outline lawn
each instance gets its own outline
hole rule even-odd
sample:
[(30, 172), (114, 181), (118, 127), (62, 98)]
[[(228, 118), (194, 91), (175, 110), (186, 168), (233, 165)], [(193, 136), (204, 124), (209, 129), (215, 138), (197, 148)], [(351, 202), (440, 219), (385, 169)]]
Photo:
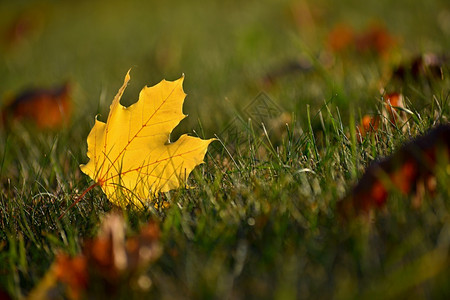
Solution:
[[(0, 2), (0, 94), (3, 112), (14, 98), (28, 88), (51, 88), (68, 82), (72, 110), (64, 126), (40, 129), (32, 118), (3, 122), (0, 132), (0, 298), (47, 298), (266, 299), (450, 299), (450, 166), (447, 155), (431, 166), (433, 185), (417, 185), (405, 192), (394, 181), (387, 185), (387, 202), (346, 216), (339, 207), (352, 196), (358, 201), (353, 189), (371, 162), (400, 153), (402, 145), (440, 124), (448, 124), (450, 115), (450, 4), (445, 0), (353, 1), (199, 1), (34, 1)], [(114, 206), (98, 186), (89, 191), (75, 206), (76, 198), (94, 183), (78, 166), (87, 163), (87, 138), (96, 118), (106, 122), (110, 105), (130, 68), (131, 81), (121, 101), (125, 106), (135, 103), (142, 88), (185, 76), (183, 88), (187, 95), (182, 111), (188, 115), (171, 134), (171, 142), (185, 133), (207, 139), (216, 137), (205, 157), (205, 163), (195, 168), (188, 180), (190, 187), (159, 194), (143, 208)], [(401, 93), (405, 103), (393, 109), (397, 118), (390, 119), (385, 101), (390, 93)], [(361, 133), (364, 115), (378, 121)], [(125, 268), (116, 260), (124, 250), (129, 256)], [(140, 249), (152, 249), (151, 259), (144, 260)], [(120, 244), (99, 244), (115, 236)], [(119, 237), (123, 227), (127, 243)], [(132, 244), (147, 245), (135, 251)]]

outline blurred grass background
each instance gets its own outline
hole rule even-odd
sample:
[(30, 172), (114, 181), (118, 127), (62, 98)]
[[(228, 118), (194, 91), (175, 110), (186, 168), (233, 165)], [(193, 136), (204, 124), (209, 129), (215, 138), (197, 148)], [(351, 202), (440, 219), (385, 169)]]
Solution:
[[(29, 86), (50, 87), (69, 79), (73, 87), (74, 112), (70, 127), (60, 132), (42, 132), (25, 125), (1, 134), (2, 169), (0, 264), (0, 286), (17, 297), (26, 294), (42, 277), (59, 248), (73, 254), (79, 253), (81, 240), (96, 235), (100, 216), (112, 208), (99, 190), (92, 193), (60, 222), (57, 218), (74, 196), (92, 183), (79, 172), (78, 164), (86, 162), (86, 138), (97, 114), (105, 121), (110, 103), (130, 67), (132, 79), (122, 101), (125, 105), (135, 102), (142, 86), (157, 84), (161, 79), (174, 80), (185, 74), (185, 90), (188, 95), (183, 110), (190, 118), (184, 119), (173, 135), (194, 130), (208, 138), (220, 132), (262, 90), (285, 111), (295, 115), (294, 129), (299, 129), (296, 136), (287, 136), (281, 156), (267, 154), (266, 161), (257, 161), (254, 148), (226, 171), (213, 158), (193, 176), (200, 190), (177, 191), (171, 198), (176, 203), (164, 212), (147, 211), (140, 213), (128, 211), (131, 231), (150, 218), (160, 217), (165, 248), (179, 255), (165, 254), (151, 272), (156, 287), (151, 295), (172, 298), (293, 298), (374, 298), (385, 297), (438, 298), (448, 295), (448, 254), (439, 252), (449, 241), (449, 189), (443, 176), (439, 197), (418, 211), (412, 211), (401, 201), (388, 203), (391, 214), (384, 215), (371, 227), (356, 221), (347, 228), (336, 227), (334, 203), (344, 195), (370, 159), (393, 152), (398, 142), (410, 138), (400, 132), (388, 132), (385, 143), (356, 146), (358, 153), (349, 148), (346, 136), (333, 131), (336, 122), (346, 132), (352, 110), (358, 115), (376, 111), (385, 72), (423, 52), (447, 53), (450, 48), (450, 4), (444, 0), (422, 1), (325, 1), (157, 1), (67, 1), (1, 1), (0, 6), (0, 32), (2, 36), (0, 64), (0, 95), (3, 101)], [(396, 45), (387, 59), (374, 54), (353, 53), (333, 56), (331, 66), (324, 66), (322, 57), (327, 57), (327, 35), (338, 23), (346, 23), (363, 32), (373, 22), (383, 24), (396, 39)], [(424, 132), (434, 121), (436, 112), (442, 113), (442, 120), (448, 120), (448, 71), (445, 80), (420, 83), (409, 81), (388, 87), (404, 94), (412, 108), (425, 115), (414, 133)], [(317, 161), (314, 154), (314, 143), (300, 133), (320, 124), (319, 117), (308, 123), (307, 104), (313, 118), (326, 101), (333, 114), (324, 114), (322, 161)], [(270, 85), (265, 82), (266, 75), (292, 62), (306, 59), (313, 65), (312, 71), (285, 74)], [(24, 33), (11, 37), (11, 29), (19, 20), (26, 20)], [(434, 111), (433, 98), (444, 106)], [(317, 173), (303, 172), (308, 168)]]
[[(186, 74), (185, 89), (189, 96), (185, 109), (191, 117), (184, 122), (189, 129), (198, 124), (198, 117), (210, 133), (214, 133), (233, 116), (234, 109), (250, 101), (263, 89), (262, 80), (266, 74), (286, 63), (304, 57), (315, 59), (323, 52), (328, 32), (338, 23), (346, 23), (361, 31), (374, 22), (381, 22), (398, 40), (401, 50), (393, 60), (396, 64), (402, 59), (427, 51), (440, 53), (449, 48), (449, 6), (447, 1), (430, 1), (426, 3), (419, 1), (370, 1), (364, 4), (357, 1), (347, 1), (336, 3), (332, 1), (278, 1), (248, 2), (192, 1), (188, 2), (172, 1), (163, 3), (154, 1), (16, 1), (2, 3), (0, 23), (4, 37), (17, 18), (29, 18), (30, 28), (19, 41), (4, 43), (0, 68), (1, 83), (0, 94), (14, 93), (30, 85), (55, 85), (66, 79), (73, 81), (76, 87), (75, 97), (76, 109), (74, 124), (89, 124), (96, 113), (106, 114), (108, 105), (128, 69), (132, 67), (132, 81), (125, 98), (125, 103), (134, 103), (141, 86), (155, 84), (164, 78), (172, 80)], [(314, 74), (291, 76), (267, 92), (288, 111), (295, 111), (302, 115), (307, 103), (320, 105), (337, 93), (343, 102), (368, 103), (380, 95), (373, 85), (380, 75), (380, 67), (369, 57), (369, 63), (354, 66), (355, 72), (350, 75), (338, 68), (325, 73), (318, 70)], [(361, 89), (366, 89), (368, 93), (361, 93)]]

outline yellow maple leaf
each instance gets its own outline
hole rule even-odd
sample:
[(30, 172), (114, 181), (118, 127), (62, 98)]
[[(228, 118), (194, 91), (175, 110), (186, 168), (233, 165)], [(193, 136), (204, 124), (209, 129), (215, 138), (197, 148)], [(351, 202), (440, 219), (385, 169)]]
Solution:
[(159, 192), (165, 192), (186, 184), (187, 177), (196, 166), (202, 163), (208, 146), (214, 139), (204, 140), (184, 134), (175, 143), (170, 143), (169, 138), (171, 132), (185, 116), (182, 111), (185, 94), (182, 87), (184, 76), (175, 81), (168, 81), (164, 80), (152, 87), (145, 87), (141, 90), (138, 102), (126, 108), (120, 104), (121, 97), (130, 79), (129, 71), (122, 85), (110, 106), (110, 111), (106, 123), (97, 120), (87, 139), (88, 147), (87, 157), (91, 160), (86, 164), (80, 166), (81, 170), (95, 181), (102, 189), (110, 201), (123, 207), (132, 202), (139, 207), (148, 202)]

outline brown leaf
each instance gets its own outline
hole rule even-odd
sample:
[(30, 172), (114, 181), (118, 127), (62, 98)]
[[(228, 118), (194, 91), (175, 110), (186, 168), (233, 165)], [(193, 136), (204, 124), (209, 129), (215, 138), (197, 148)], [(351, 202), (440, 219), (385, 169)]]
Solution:
[(82, 297), (91, 298), (100, 290), (104, 293), (114, 296), (118, 289), (129, 284), (130, 280), (136, 279), (146, 271), (149, 264), (159, 258), (162, 253), (162, 248), (160, 242), (160, 227), (156, 222), (152, 221), (145, 225), (136, 236), (125, 238), (125, 222), (121, 215), (113, 213), (106, 216), (97, 237), (91, 240), (86, 241), (82, 248), (82, 254), (72, 257), (66, 254), (58, 254), (49, 271), (34, 288), (30, 294), (30, 299), (47, 299), (51, 293), (57, 293), (58, 282), (67, 288), (67, 296), (72, 299), (78, 299)]
[(24, 91), (12, 99), (11, 103), (2, 110), (2, 117), (4, 125), (7, 126), (12, 122), (16, 121), (25, 120), (33, 122), (41, 129), (56, 129), (68, 124), (70, 120), (71, 110), (70, 85), (67, 83), (55, 88), (49, 89), (29, 89)]
[(376, 133), (381, 125), (388, 126), (392, 126), (400, 128), (404, 130), (406, 129), (407, 117), (405, 111), (406, 110), (402, 94), (394, 92), (383, 96), (383, 102), (382, 113), (383, 119), (376, 115), (375, 116), (365, 115), (363, 117), (360, 124), (356, 126), (357, 141), (361, 143), (368, 134)]
[(444, 124), (431, 129), (428, 133), (413, 140), (405, 144), (398, 150), (388, 157), (371, 163), (360, 180), (358, 182), (349, 195), (338, 203), (338, 209), (340, 214), (347, 217), (359, 213), (367, 213), (373, 208), (380, 207), (386, 204), (390, 191), (397, 190), (405, 195), (414, 197), (414, 205), (419, 204), (425, 188), (431, 195), (435, 189), (436, 163), (442, 159), (441, 155), (445, 156), (444, 161), (449, 162), (450, 154), (450, 124)]
[(355, 40), (355, 34), (353, 28), (345, 23), (342, 23), (335, 26), (330, 32), (327, 39), (327, 43), (330, 49), (334, 52), (338, 52), (346, 50), (352, 46)]
[(146, 265), (151, 262), (155, 261), (161, 254), (162, 249), (159, 243), (160, 237), (160, 230), (159, 225), (155, 222), (149, 222), (146, 226), (142, 228), (139, 235), (133, 238), (128, 239), (126, 243), (126, 249), (128, 265), (128, 269), (134, 271)]
[(447, 55), (431, 53), (426, 53), (413, 57), (411, 60), (400, 65), (394, 70), (393, 74), (393, 78), (403, 81), (409, 78), (416, 80), (420, 78), (443, 78), (443, 68), (449, 65), (450, 57)]
[(58, 254), (55, 259), (54, 270), (56, 278), (58, 281), (66, 285), (69, 289), (69, 297), (72, 299), (80, 299), (82, 294), (86, 290), (88, 283), (88, 275), (87, 262), (85, 256), (79, 256), (71, 257), (65, 254)]
[(159, 242), (160, 236), (160, 232), (159, 225), (155, 222), (151, 222), (142, 228), (137, 236), (125, 239), (125, 224), (123, 218), (117, 214), (110, 214), (104, 220), (101, 229), (97, 238), (86, 242), (83, 252), (89, 263), (90, 268), (94, 268), (97, 274), (111, 282), (115, 282), (123, 273), (132, 274), (141, 268), (156, 260), (161, 254), (162, 249)]
[(383, 24), (377, 23), (371, 24), (365, 31), (358, 33), (349, 25), (344, 23), (340, 23), (333, 28), (328, 35), (327, 40), (327, 44), (331, 51), (337, 53), (352, 50), (360, 54), (373, 53), (383, 57), (389, 54), (389, 53), (396, 44), (396, 39), (391, 35)]
[(380, 24), (372, 24), (366, 31), (356, 37), (355, 41), (356, 49), (360, 52), (373, 52), (381, 56), (386, 56), (396, 43), (395, 39), (387, 30), (384, 25)]
[(367, 134), (375, 132), (378, 130), (380, 119), (378, 116), (374, 116), (364, 115), (362, 119), (361, 125), (356, 126), (357, 136), (359, 142), (361, 142), (365, 138)]

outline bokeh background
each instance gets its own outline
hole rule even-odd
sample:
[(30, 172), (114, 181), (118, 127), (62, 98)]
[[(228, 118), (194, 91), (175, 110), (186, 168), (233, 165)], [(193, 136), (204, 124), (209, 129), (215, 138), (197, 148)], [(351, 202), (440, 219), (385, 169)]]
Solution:
[[(188, 95), (184, 110), (191, 117), (183, 121), (181, 128), (197, 128), (200, 123), (209, 135), (219, 132), (243, 105), (249, 102), (261, 91), (265, 91), (287, 111), (296, 113), (301, 121), (306, 104), (320, 105), (334, 97), (337, 104), (373, 105), (375, 99), (380, 97), (380, 80), (385, 69), (424, 52), (442, 53), (450, 49), (450, 4), (444, 0), (422, 1), (324, 1), (221, 1), (67, 1), (2, 1), (0, 12), (1, 55), (0, 60), (0, 94), (4, 100), (30, 86), (44, 87), (55, 86), (69, 79), (73, 87), (72, 96), (75, 110), (71, 122), (87, 131), (96, 114), (106, 115), (110, 103), (128, 69), (132, 69), (132, 80), (123, 101), (124, 105), (133, 103), (143, 85), (153, 85), (163, 79), (173, 80), (185, 74), (185, 90)], [(383, 27), (392, 38), (392, 47), (387, 58), (374, 53), (364, 54), (353, 52), (340, 56), (330, 52), (328, 39), (333, 29), (342, 24), (360, 34), (375, 24)], [(298, 61), (312, 64), (312, 71), (283, 72), (283, 67)], [(266, 85), (266, 76), (278, 72), (282, 73), (274, 84)], [(361, 86), (368, 92), (361, 95)]]

